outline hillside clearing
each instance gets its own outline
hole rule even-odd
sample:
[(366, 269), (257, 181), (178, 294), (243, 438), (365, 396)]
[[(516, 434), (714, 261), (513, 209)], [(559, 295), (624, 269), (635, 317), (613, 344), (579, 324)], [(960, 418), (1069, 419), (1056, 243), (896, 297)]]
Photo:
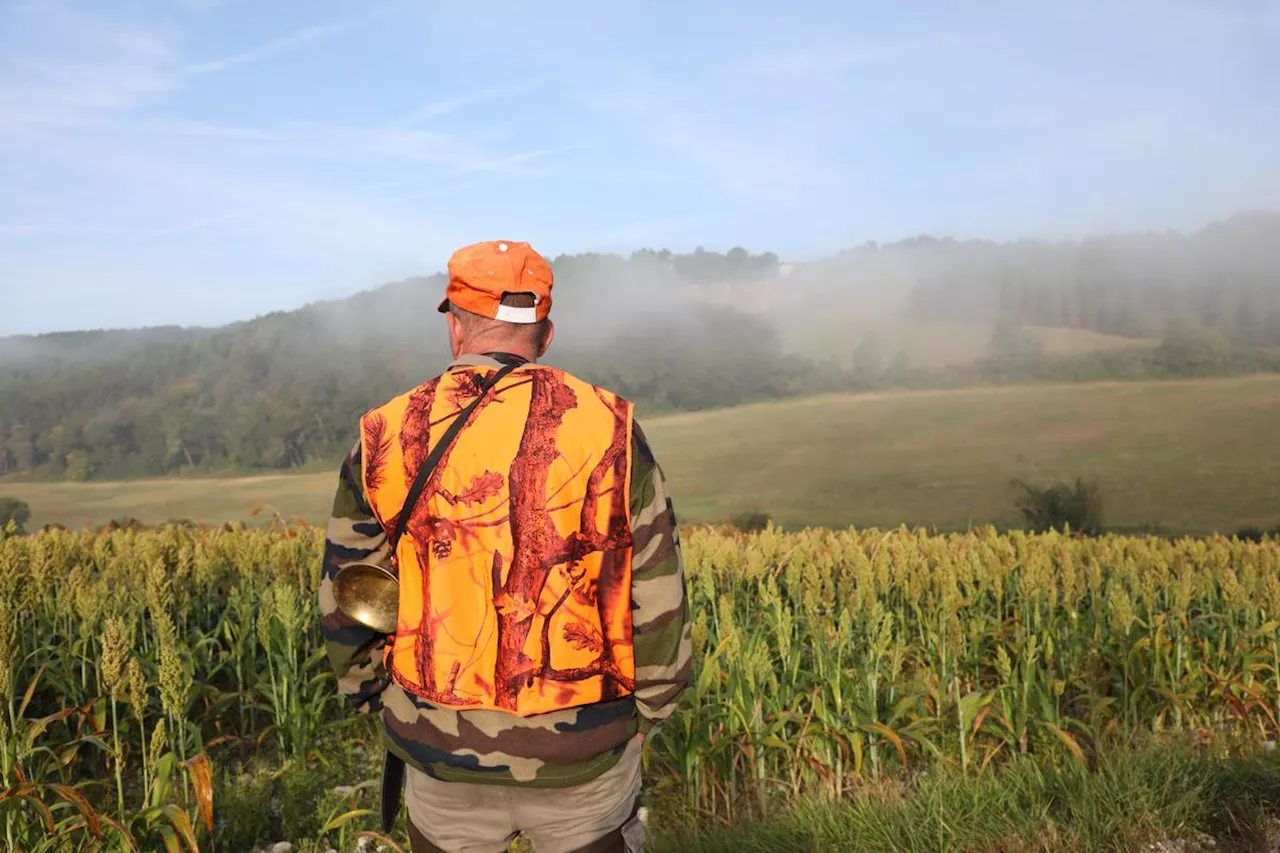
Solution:
[[(851, 365), (854, 353), (867, 334), (873, 331), (879, 336), (886, 356), (892, 360), (900, 359), (908, 367), (930, 369), (969, 364), (988, 356), (993, 326), (980, 324), (848, 317), (836, 312), (830, 316), (815, 318), (808, 324), (789, 328), (783, 339), (784, 348), (789, 352), (819, 360), (830, 359), (842, 365)], [(1075, 355), (1092, 351), (1155, 347), (1160, 341), (1144, 338), (1129, 338), (1082, 329), (1028, 326), (1025, 330), (1043, 343), (1046, 353), (1053, 356)]]

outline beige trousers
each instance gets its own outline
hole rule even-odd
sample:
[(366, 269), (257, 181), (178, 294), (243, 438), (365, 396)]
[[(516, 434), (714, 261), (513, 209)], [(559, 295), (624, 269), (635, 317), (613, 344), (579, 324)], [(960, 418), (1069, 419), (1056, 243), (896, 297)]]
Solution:
[[(645, 831), (635, 813), (641, 786), (641, 740), (632, 739), (616, 766), (590, 782), (567, 788), (529, 788), (439, 781), (411, 767), (406, 768), (405, 798), (410, 822), (425, 840), (446, 853), (502, 853), (519, 832), (523, 832), (537, 853), (576, 853), (580, 851), (642, 853)], [(604, 840), (613, 835), (615, 844)]]

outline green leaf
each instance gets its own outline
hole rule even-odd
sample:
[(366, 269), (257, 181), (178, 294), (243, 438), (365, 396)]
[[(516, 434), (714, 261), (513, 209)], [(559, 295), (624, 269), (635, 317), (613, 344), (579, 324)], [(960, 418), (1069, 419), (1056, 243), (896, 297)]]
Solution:
[(367, 815), (371, 815), (375, 813), (373, 809), (355, 809), (344, 813), (329, 820), (320, 830), (321, 835), (330, 831), (337, 829), (353, 820)]
[(24, 793), (12, 795), (5, 791), (3, 795), (8, 795), (6, 799), (0, 799), (0, 807), (12, 806), (18, 809), (20, 814), (24, 804), (30, 805), (40, 815), (44, 822), (46, 830), (50, 833), (54, 833), (56, 829), (55, 821), (51, 810), (34, 792), (34, 786), (26, 787)]
[(959, 702), (959, 710), (962, 729), (967, 732), (980, 710), (988, 705), (992, 700), (993, 696), (979, 691), (973, 691), (961, 698)]
[(369, 838), (377, 841), (384, 845), (395, 853), (407, 853), (402, 846), (389, 837), (381, 833), (370, 831), (357, 832), (356, 839)]
[(108, 702), (104, 699), (94, 703), (91, 707), (91, 713), (89, 717), (93, 724), (95, 733), (102, 733), (106, 730), (106, 726), (108, 711)]
[(29, 752), (34, 746), (34, 742), (55, 722), (62, 720), (74, 713), (76, 709), (72, 708), (59, 711), (31, 722), (26, 731), (25, 744)]
[(164, 826), (159, 829), (159, 833), (164, 842), (166, 853), (183, 853), (179, 839), (174, 830), (168, 826)]
[(900, 736), (896, 732), (879, 722), (861, 725), (863, 731), (878, 733), (890, 741), (895, 747), (898, 753), (903, 769), (908, 768), (908, 762), (904, 744)]
[(65, 769), (73, 763), (79, 750), (81, 743), (77, 742), (64, 748), (58, 755), (58, 766)]
[(159, 760), (155, 769), (155, 775), (152, 781), (152, 788), (148, 803), (152, 808), (159, 807), (167, 798), (171, 778), (176, 762), (176, 757), (173, 752), (164, 754)]
[(186, 813), (176, 805), (170, 804), (161, 807), (161, 811), (188, 844), (192, 853), (199, 853), (199, 848), (194, 829)]
[(49, 785), (50, 790), (54, 791), (60, 798), (74, 806), (84, 818), (91, 832), (97, 837), (101, 837), (101, 825), (97, 814), (88, 801), (80, 792), (71, 786), (60, 783), (54, 783)]
[(123, 825), (116, 820), (105, 815), (99, 815), (102, 822), (116, 832), (125, 842), (129, 850), (137, 853), (139, 850), (137, 843), (131, 832)]
[(23, 699), (17, 711), (17, 717), (23, 717), (31, 701), (39, 681), (47, 668), (48, 664), (42, 664), (40, 668), (30, 681), (24, 693)]
[(1082, 765), (1088, 765), (1082, 749), (1074, 737), (1052, 723), (1047, 721), (1043, 721), (1040, 723), (1058, 736)]
[(864, 739), (862, 735), (854, 733), (849, 741), (854, 759), (854, 766), (855, 776), (861, 777), (864, 758)]

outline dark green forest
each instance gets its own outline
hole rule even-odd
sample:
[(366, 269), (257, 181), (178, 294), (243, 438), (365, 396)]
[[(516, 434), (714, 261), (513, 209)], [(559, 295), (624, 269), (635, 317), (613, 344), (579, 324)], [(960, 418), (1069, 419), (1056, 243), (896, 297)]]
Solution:
[[(1280, 214), (1249, 214), (1186, 235), (1162, 234), (1096, 238), (1073, 243), (997, 243), (918, 238), (884, 246), (867, 245), (813, 265), (782, 265), (773, 253), (637, 251), (629, 256), (584, 254), (555, 257), (557, 338), (547, 360), (636, 401), (640, 414), (702, 409), (805, 394), (876, 387), (936, 387), (993, 382), (1163, 378), (1280, 370)], [(73, 332), (0, 339), (0, 474), (85, 480), (195, 472), (273, 470), (332, 463), (351, 447), (359, 414), (437, 374), (449, 360), (443, 322), (435, 311), (445, 280), (438, 275), (395, 283), (351, 297), (222, 327)], [(778, 302), (856, 307), (868, 290), (900, 290), (909, 316), (985, 323), (992, 330), (988, 354), (971, 365), (926, 371), (882, 358), (874, 340), (851, 335), (846, 351), (820, 363), (785, 353), (778, 324), (805, 321), (804, 312), (751, 313), (705, 296), (738, 285), (778, 292)], [(1050, 357), (1027, 325), (1071, 327), (1160, 340), (1160, 345)]]

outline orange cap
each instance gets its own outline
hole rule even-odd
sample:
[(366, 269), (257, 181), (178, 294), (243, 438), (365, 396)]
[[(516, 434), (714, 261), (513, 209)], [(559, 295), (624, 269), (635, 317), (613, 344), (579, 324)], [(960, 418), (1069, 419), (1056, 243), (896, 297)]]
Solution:
[[(483, 317), (515, 323), (534, 323), (544, 320), (550, 311), (553, 274), (549, 263), (526, 242), (486, 241), (463, 247), (454, 253), (448, 264), (449, 278), (445, 298), (439, 306), (440, 313), (447, 312), (450, 304)], [(535, 307), (523, 308), (501, 305), (502, 296), (514, 293), (533, 293), (535, 300)]]

